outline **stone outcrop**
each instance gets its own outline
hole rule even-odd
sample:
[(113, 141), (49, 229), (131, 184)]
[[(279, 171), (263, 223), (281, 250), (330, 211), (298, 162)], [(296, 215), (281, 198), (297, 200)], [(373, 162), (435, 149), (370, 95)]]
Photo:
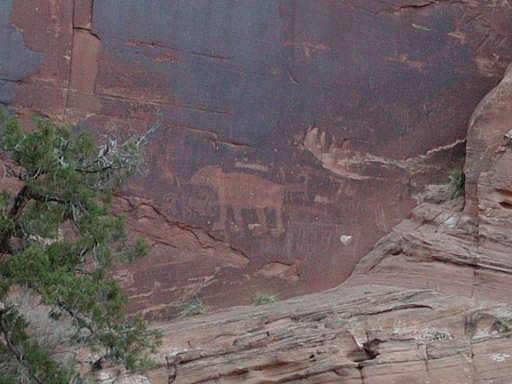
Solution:
[(512, 122), (512, 86), (510, 69), (502, 81), (478, 106), (471, 119), (467, 146), (472, 152), (464, 165), (467, 174), (466, 197), (454, 198), (449, 186), (431, 186), (420, 196), (421, 200), (409, 219), (402, 221), (363, 258), (347, 281), (335, 289), (263, 306), (234, 308), (230, 310), (159, 325), (165, 336), (164, 347), (157, 358), (161, 363), (161, 367), (147, 375), (151, 383), (312, 383), (377, 384), (396, 383), (441, 384), (509, 384), (512, 373), (512, 298), (511, 294), (512, 268), (512, 214), (512, 149), (508, 122)]
[(182, 303), (197, 296), (213, 307), (249, 303), (254, 292), (278, 293), (282, 297), (330, 288), (345, 280), (359, 260), (417, 204), (413, 196), (426, 184), (442, 182), (462, 154), (468, 117), (480, 99), (497, 83), (512, 55), (512, 10), (509, 1), (439, 0), (340, 1), (324, 0), (234, 1), (122, 0), (3, 0), (0, 9), (0, 101), (11, 105), (23, 116), (39, 113), (95, 131), (102, 138), (105, 134), (128, 135), (156, 127), (148, 149), (148, 171), (133, 182), (119, 201), (119, 209), (129, 212), (133, 230), (147, 236), (153, 248), (149, 259), (119, 271), (134, 308), (162, 318), (174, 314)]

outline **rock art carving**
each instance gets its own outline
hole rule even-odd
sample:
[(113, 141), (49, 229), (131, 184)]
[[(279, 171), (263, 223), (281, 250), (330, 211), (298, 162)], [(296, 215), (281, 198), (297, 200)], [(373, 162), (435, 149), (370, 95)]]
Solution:
[[(342, 281), (385, 231), (385, 225), (377, 226), (374, 210), (385, 201), (395, 202), (385, 206), (387, 229), (407, 215), (422, 184), (437, 179), (462, 152), (463, 143), (454, 148), (455, 140), (464, 136), (466, 121), (483, 94), (495, 85), (512, 56), (512, 12), (508, 1), (439, 1), (427, 7), (398, 9), (403, 5), (427, 1), (387, 1), (387, 5), (373, 0), (341, 1), (201, 1), (158, 0), (143, 2), (135, 0), (111, 1), (2, 0), (0, 10), (0, 67), (0, 99), (22, 114), (41, 113), (101, 135), (114, 123), (123, 134), (138, 131), (153, 121), (156, 110), (163, 110), (165, 130), (151, 146), (151, 172), (134, 182), (127, 193), (155, 202), (156, 208), (180, 224), (171, 241), (179, 247), (157, 245), (158, 256), (170, 253), (165, 265), (152, 266), (138, 265), (138, 280), (129, 292), (141, 309), (158, 312), (173, 305), (170, 296), (157, 304), (138, 297), (151, 288), (144, 285), (156, 268), (179, 277), (171, 282), (176, 287), (188, 286), (189, 279), (210, 277), (215, 264), (224, 264), (216, 256), (231, 255), (230, 242), (243, 249), (249, 260), (299, 262), (304, 275), (296, 282), (281, 284), (286, 296), (329, 288)], [(220, 219), (217, 193), (210, 187), (194, 187), (190, 197), (189, 177), (205, 164), (219, 164), (220, 158), (230, 167), (224, 171), (253, 174), (282, 185), (300, 178), (309, 189), (302, 195), (285, 194), (283, 217), (286, 234), (273, 239), (269, 230), (276, 227), (274, 209), (265, 208), (267, 228), (257, 221), (256, 208), (242, 209), (244, 228), (238, 239), (221, 239), (213, 249), (205, 250), (191, 232), (209, 220), (208, 229)], [(246, 276), (254, 277), (255, 289), (268, 289), (253, 267), (240, 273), (219, 275), (223, 285), (212, 286), (203, 294), (225, 296), (214, 305), (225, 306), (241, 302), (245, 293), (231, 287), (245, 283)], [(150, 242), (168, 241), (168, 233), (153, 234), (165, 219), (158, 217), (143, 220)], [(488, 209), (503, 209), (512, 198), (496, 194), (496, 204)], [(344, 248), (338, 237), (343, 234), (354, 235), (352, 246)], [(228, 205), (228, 231), (238, 228)], [(191, 169), (188, 155), (203, 159)], [(186, 256), (187, 268), (173, 261)], [(206, 268), (202, 255), (207, 252), (211, 261)], [(367, 236), (354, 236), (365, 227)], [(426, 162), (414, 160), (427, 155)], [(229, 144), (218, 147), (215, 141)], [(8, 179), (0, 181), (4, 189)]]
[(328, 135), (327, 132), (313, 126), (306, 131), (303, 141), (303, 148), (310, 152), (315, 158), (321, 162), (322, 167), (328, 170), (336, 175), (348, 180), (366, 180), (377, 177), (369, 175), (365, 169), (370, 166), (384, 168), (395, 168), (400, 169), (412, 175), (428, 170), (432, 167), (429, 163), (436, 154), (443, 151), (451, 150), (457, 146), (464, 143), (465, 139), (459, 139), (449, 144), (430, 149), (426, 153), (413, 157), (401, 160), (378, 156), (368, 152), (364, 153), (350, 148), (350, 139), (344, 139), (340, 140), (333, 135)]
[(354, 180), (365, 180), (370, 178), (361, 174), (356, 170), (353, 169), (355, 165), (360, 165), (356, 161), (353, 153), (346, 148), (347, 140), (339, 145), (334, 139), (329, 143), (325, 132), (316, 127), (310, 127), (304, 137), (303, 144), (304, 148), (310, 152), (315, 158), (321, 162), (322, 167), (341, 177)]
[(250, 224), (249, 227), (255, 229), (259, 227), (268, 228), (267, 219), (265, 209), (270, 209), (274, 211), (275, 215), (275, 228), (271, 229), (272, 235), (279, 235), (285, 232), (282, 214), (283, 204), (286, 192), (290, 191), (300, 190), (301, 186), (298, 188), (278, 184), (267, 180), (259, 176), (243, 173), (225, 173), (220, 166), (205, 166), (195, 173), (190, 180), (191, 184), (207, 186), (211, 188), (216, 192), (220, 208), (220, 215), (219, 219), (213, 226), (213, 230), (225, 230), (226, 228), (228, 209), (232, 208), (235, 221), (239, 227), (243, 227), (242, 209), (248, 209), (255, 210), (257, 220), (257, 224)]

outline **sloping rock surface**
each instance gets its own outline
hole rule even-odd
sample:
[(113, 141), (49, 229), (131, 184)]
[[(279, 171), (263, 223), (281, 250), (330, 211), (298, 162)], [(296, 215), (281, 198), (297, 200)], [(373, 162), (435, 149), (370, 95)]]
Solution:
[(263, 307), (239, 308), (205, 317), (185, 320), (166, 327), (167, 363), (160, 371), (152, 373), (149, 378), (152, 383), (334, 383), (367, 384), (403, 383), (442, 384), (487, 383), (504, 384), (509, 382), (512, 371), (512, 342), (510, 338), (511, 306), (438, 293), (430, 290), (416, 290), (368, 285), (355, 288), (339, 288), (326, 292)]
[(346, 279), (361, 257), (368, 253), (376, 241), (404, 219), (416, 203), (412, 196), (427, 183), (439, 183), (461, 155), (468, 117), (484, 94), (495, 85), (512, 56), (512, 9), (509, 1), (426, 0), (275, 0), (151, 0), (2, 0), (0, 8), (0, 101), (15, 107), (24, 117), (38, 112), (95, 131), (99, 136), (136, 134), (156, 126), (148, 152), (148, 172), (133, 183), (119, 202), (119, 209), (130, 213), (132, 230), (147, 237), (152, 245), (150, 258), (118, 271), (131, 298), (132, 308), (158, 317), (176, 313), (176, 307), (197, 295), (212, 307), (248, 303), (255, 291), (278, 293), (283, 297), (330, 288)]

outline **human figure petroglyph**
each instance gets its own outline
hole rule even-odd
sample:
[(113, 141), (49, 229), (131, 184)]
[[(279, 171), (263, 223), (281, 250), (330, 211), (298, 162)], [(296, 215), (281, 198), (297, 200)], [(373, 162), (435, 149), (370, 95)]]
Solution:
[(283, 203), (288, 187), (267, 180), (259, 176), (243, 173), (225, 173), (220, 166), (206, 166), (195, 173), (189, 181), (194, 185), (206, 185), (213, 189), (216, 193), (218, 198), (220, 209), (220, 216), (218, 221), (213, 225), (213, 230), (225, 230), (226, 226), (228, 208), (232, 208), (235, 221), (239, 226), (243, 226), (242, 209), (254, 209), (256, 214), (258, 224), (265, 228), (267, 225), (267, 220), (265, 212), (265, 208), (274, 210), (275, 214), (275, 228), (271, 232), (275, 234), (280, 234), (284, 232), (284, 228), (282, 214)]

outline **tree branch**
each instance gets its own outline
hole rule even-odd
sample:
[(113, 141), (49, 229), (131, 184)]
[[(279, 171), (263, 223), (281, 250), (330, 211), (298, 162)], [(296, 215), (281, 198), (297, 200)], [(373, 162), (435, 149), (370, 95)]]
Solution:
[[(24, 208), (30, 199), (31, 195), (30, 189), (26, 184), (18, 193), (15, 198), (14, 202), (8, 214), (8, 217), (14, 224), (21, 214)], [(0, 250), (5, 251), (8, 253), (12, 254), (12, 250), (9, 243), (9, 240), (14, 233), (15, 225), (12, 225), (11, 227), (1, 234), (0, 241)]]
[(43, 384), (43, 383), (32, 371), (30, 365), (26, 364), (22, 353), (18, 350), (16, 346), (9, 336), (9, 332), (6, 325), (3, 320), (4, 314), (9, 310), (8, 308), (0, 311), (0, 333), (2, 336), (7, 349), (15, 359), (20, 366), (27, 370), (28, 373), (31, 377), (36, 383)]

